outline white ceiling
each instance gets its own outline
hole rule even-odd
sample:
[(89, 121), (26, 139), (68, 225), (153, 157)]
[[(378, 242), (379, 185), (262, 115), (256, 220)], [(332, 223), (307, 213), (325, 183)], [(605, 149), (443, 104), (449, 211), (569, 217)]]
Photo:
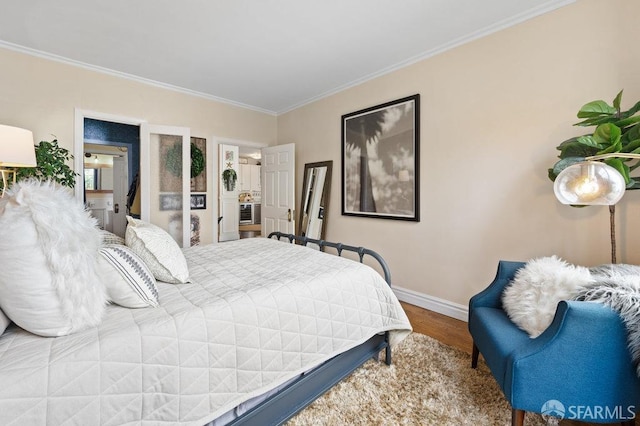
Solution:
[(463, 43), (518, 23), (573, 2), (571, 0), (221, 0), (0, 0), (0, 47), (6, 47), (126, 77), (273, 114), (282, 113), (364, 81), (418, 61)]

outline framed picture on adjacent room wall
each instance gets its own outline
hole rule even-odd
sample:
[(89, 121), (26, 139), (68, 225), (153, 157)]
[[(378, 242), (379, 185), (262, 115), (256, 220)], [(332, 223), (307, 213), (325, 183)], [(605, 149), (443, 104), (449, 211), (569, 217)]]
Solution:
[(361, 110), (342, 116), (342, 215), (414, 221), (419, 221), (419, 94), (411, 96)]
[(182, 194), (178, 193), (165, 193), (160, 195), (159, 206), (160, 211), (176, 211), (182, 209)]
[(190, 206), (191, 210), (206, 209), (206, 194), (191, 194), (190, 199)]

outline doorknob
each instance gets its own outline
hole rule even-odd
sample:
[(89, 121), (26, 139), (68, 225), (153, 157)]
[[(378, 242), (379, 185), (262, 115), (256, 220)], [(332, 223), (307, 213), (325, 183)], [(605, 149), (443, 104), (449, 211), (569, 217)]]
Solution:
[(114, 206), (114, 212), (115, 214), (119, 213), (119, 205), (117, 202)]
[(291, 222), (292, 220), (292, 210), (290, 209), (288, 209), (288, 213), (287, 218), (288, 218), (288, 222)]

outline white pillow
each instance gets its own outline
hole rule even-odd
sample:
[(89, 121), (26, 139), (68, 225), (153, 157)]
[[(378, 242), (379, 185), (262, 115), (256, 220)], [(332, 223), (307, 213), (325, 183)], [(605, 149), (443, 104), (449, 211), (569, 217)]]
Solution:
[(522, 268), (518, 270), (513, 280), (505, 289), (502, 296), (503, 307), (510, 319), (520, 328), (525, 331), (533, 338), (539, 336), (551, 323), (555, 314), (558, 303), (563, 300), (572, 300), (585, 287), (593, 282), (590, 271), (585, 267), (571, 265), (555, 256), (532, 259)]
[(2, 262), (2, 272), (0, 276), (0, 306), (6, 315), (19, 326), (35, 334), (46, 336), (59, 336), (69, 334), (100, 323), (107, 301), (105, 288), (96, 273), (96, 267), (100, 235), (96, 222), (75, 198), (69, 189), (50, 182), (29, 180), (14, 184), (0, 203), (0, 258)]
[(185, 283), (189, 281), (189, 273), (187, 263), (183, 253), (176, 242), (167, 232), (152, 224), (127, 216), (128, 225), (125, 234), (126, 245), (132, 249), (144, 262), (149, 268), (156, 279), (170, 283)]
[(98, 272), (105, 285), (109, 299), (114, 303), (129, 308), (158, 307), (158, 293), (155, 278), (143, 261), (129, 248), (123, 245), (110, 245), (99, 249)]
[(0, 309), (0, 335), (4, 334), (3, 333), (10, 324), (12, 322), (11, 321)]
[(125, 245), (125, 239), (109, 231), (103, 230), (101, 230), (102, 245), (104, 246), (112, 244)]

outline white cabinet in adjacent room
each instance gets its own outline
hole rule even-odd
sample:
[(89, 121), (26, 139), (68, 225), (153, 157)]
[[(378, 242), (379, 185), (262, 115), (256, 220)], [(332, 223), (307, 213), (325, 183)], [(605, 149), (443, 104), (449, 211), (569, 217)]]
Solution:
[(245, 164), (239, 164), (239, 170), (240, 172), (238, 177), (239, 189), (240, 192), (249, 191), (251, 190), (251, 168), (250, 170), (251, 165)]
[(260, 191), (261, 187), (260, 182), (260, 178), (261, 166), (259, 165), (239, 164), (240, 173), (238, 179), (240, 192), (249, 191)]
[(250, 186), (250, 190), (253, 191), (260, 191), (261, 187), (261, 166), (259, 165), (250, 165), (251, 171)]

